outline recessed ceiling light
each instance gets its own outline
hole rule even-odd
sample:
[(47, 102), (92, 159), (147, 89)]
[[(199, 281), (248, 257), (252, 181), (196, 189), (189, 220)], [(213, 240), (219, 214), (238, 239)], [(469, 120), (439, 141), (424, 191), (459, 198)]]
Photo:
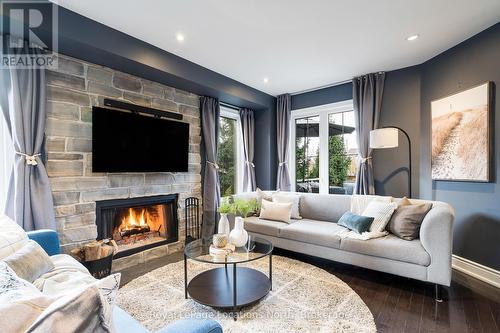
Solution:
[(268, 83), (269, 81), (269, 80), (266, 76), (263, 80), (264, 83)]
[(417, 34), (415, 35), (413, 35), (406, 38), (408, 41), (413, 41), (419, 38), (419, 35)]
[(184, 41), (184, 35), (179, 33), (176, 35), (176, 37), (177, 41), (181, 42)]

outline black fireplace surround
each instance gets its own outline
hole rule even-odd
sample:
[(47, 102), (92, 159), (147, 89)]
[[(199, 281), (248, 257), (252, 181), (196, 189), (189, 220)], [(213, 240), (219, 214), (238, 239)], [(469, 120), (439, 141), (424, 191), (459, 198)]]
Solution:
[(178, 200), (178, 194), (171, 194), (167, 195), (121, 199), (96, 201), (96, 214), (97, 236), (97, 240), (108, 239), (113, 239), (113, 232), (120, 223), (118, 215), (121, 210), (132, 208), (140, 208), (158, 205), (164, 205), (165, 209), (163, 210), (164, 218), (164, 226), (165, 232), (161, 240), (128, 249), (122, 250), (115, 254), (113, 258), (121, 258), (151, 248), (178, 241), (178, 218), (177, 214)]

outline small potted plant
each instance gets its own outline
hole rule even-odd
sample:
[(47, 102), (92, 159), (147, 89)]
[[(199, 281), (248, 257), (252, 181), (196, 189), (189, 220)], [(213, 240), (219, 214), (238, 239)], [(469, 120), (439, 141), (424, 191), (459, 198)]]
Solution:
[(229, 197), (223, 197), (219, 206), (218, 211), (221, 214), (220, 219), (218, 225), (218, 233), (227, 235), (228, 237), (230, 232), (230, 227), (229, 222), (227, 216), (228, 213), (233, 213), (234, 209), (234, 205), (229, 202)]
[(244, 218), (245, 218), (249, 216), (256, 211), (257, 205), (257, 200), (255, 199), (248, 200), (240, 199), (236, 199), (234, 204), (236, 212), (242, 216)]

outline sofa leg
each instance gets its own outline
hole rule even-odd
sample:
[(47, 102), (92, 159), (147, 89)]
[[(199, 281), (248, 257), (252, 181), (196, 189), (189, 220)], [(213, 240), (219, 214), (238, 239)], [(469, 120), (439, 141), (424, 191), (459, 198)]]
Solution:
[(442, 293), (442, 286), (438, 284), (435, 284), (435, 301), (438, 302), (443, 302)]

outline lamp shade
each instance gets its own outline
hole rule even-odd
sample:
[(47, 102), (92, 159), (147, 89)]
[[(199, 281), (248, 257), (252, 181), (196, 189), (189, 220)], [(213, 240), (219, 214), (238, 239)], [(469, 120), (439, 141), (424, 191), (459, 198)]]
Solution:
[(370, 131), (370, 137), (369, 135), (370, 144), (370, 148), (374, 149), (393, 148), (398, 147), (398, 129), (394, 128), (381, 128)]

